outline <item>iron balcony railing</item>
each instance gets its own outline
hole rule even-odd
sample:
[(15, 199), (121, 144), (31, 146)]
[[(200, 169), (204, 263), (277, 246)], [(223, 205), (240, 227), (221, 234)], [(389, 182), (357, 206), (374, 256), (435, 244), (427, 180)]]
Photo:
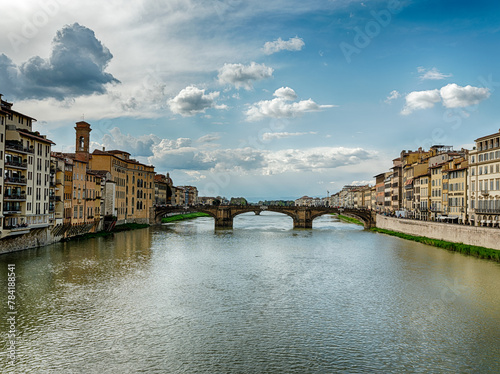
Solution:
[(23, 162), (8, 160), (10, 161), (5, 161), (5, 166), (10, 167), (20, 168), (27, 169), (27, 162)]
[(22, 184), (26, 184), (27, 182), (26, 178), (14, 177), (5, 177), (5, 183)]
[(25, 153), (34, 153), (34, 149), (32, 148), (28, 148), (24, 147), (20, 144), (12, 143), (6, 143), (5, 146), (5, 150), (7, 150)]
[(8, 195), (4, 195), (4, 200), (26, 200), (26, 194), (10, 194)]
[(500, 209), (481, 208), (480, 208), (476, 208), (475, 211), (476, 213), (483, 214), (500, 214)]

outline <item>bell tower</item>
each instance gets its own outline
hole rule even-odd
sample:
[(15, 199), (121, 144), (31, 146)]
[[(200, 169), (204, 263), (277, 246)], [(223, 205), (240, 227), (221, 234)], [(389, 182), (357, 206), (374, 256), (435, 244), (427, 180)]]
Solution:
[(81, 122), (77, 122), (75, 127), (76, 133), (75, 158), (78, 160), (88, 162), (90, 158), (89, 150), (90, 136), (91, 129), (90, 124), (84, 121), (79, 121)]

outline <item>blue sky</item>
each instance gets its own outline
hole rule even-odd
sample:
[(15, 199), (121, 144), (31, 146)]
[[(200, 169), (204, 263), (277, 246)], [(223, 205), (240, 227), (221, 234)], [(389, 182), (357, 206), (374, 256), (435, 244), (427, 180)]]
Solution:
[(55, 150), (71, 152), (74, 146), (74, 123), (84, 118), (92, 125), (92, 146), (126, 150), (142, 162), (154, 164), (158, 173), (170, 173), (176, 185), (196, 184), (202, 195), (244, 196), (250, 198), (297, 198), (303, 195), (320, 196), (340, 190), (344, 184), (371, 183), (374, 175), (389, 169), (401, 150), (443, 144), (471, 148), (475, 138), (495, 132), (500, 128), (498, 117), (500, 5), (487, 1), (353, 1), (345, 0), (315, 1), (209, 1), (186, 0), (122, 2), (52, 0), (20, 1), (2, 9), (0, 52), (0, 92), (18, 110), (38, 119), (35, 128), (56, 142)]

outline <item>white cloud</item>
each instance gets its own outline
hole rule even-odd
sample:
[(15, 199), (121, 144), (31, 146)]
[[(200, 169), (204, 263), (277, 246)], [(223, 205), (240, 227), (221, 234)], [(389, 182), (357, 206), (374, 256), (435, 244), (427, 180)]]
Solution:
[(334, 105), (320, 105), (316, 103), (311, 99), (294, 102), (289, 102), (297, 97), (292, 89), (287, 87), (285, 88), (282, 87), (274, 92), (275, 99), (269, 100), (264, 100), (253, 104), (245, 113), (248, 121), (257, 121), (266, 118), (291, 118), (302, 115), (303, 113), (317, 111), (328, 108), (334, 107)]
[(272, 77), (273, 69), (263, 64), (258, 64), (253, 61), (250, 65), (236, 64), (226, 64), (218, 71), (218, 79), (220, 84), (228, 84), (233, 85), (238, 89), (242, 87), (250, 91), (253, 87), (252, 82)]
[(285, 41), (280, 38), (274, 41), (270, 42), (266, 42), (263, 48), (264, 53), (268, 55), (284, 50), (293, 51), (300, 51), (305, 44), (303, 40), (299, 37), (295, 37), (288, 40), (289, 41)]
[(443, 105), (448, 108), (452, 108), (465, 107), (475, 105), (482, 101), (486, 99), (490, 96), (490, 92), (488, 88), (473, 87), (469, 85), (462, 87), (455, 84), (449, 84), (441, 88), (440, 93), (443, 101)]
[(406, 97), (406, 104), (400, 114), (407, 115), (416, 110), (432, 108), (437, 102), (442, 102), (443, 106), (447, 108), (462, 108), (478, 104), (490, 96), (490, 92), (488, 88), (480, 87), (474, 87), (469, 85), (464, 87), (459, 86), (453, 83), (445, 86), (440, 89), (429, 90), (425, 91), (416, 91), (409, 93)]
[(287, 132), (273, 132), (269, 133), (264, 133), (262, 136), (262, 140), (266, 141), (270, 141), (275, 139), (279, 139), (297, 136), (310, 135), (314, 135), (318, 133), (316, 132), (297, 132), (293, 133)]
[(221, 138), (219, 135), (215, 134), (208, 134), (201, 137), (196, 141), (199, 143), (211, 143), (216, 141), (220, 139)]
[(322, 172), (326, 169), (332, 169), (344, 166), (357, 164), (374, 157), (377, 153), (358, 148), (330, 147), (317, 147), (306, 149), (292, 149), (269, 152), (266, 156), (267, 166), (264, 171), (267, 175), (276, 174), (287, 172), (314, 171)]
[(118, 127), (114, 127), (109, 132), (109, 134), (104, 134), (100, 143), (92, 142), (91, 145), (92, 148), (100, 148), (104, 147), (108, 150), (115, 149), (124, 150), (130, 153), (132, 157), (149, 156), (153, 154), (152, 149), (153, 146), (162, 140), (154, 134), (144, 135), (137, 137), (132, 136), (129, 134), (124, 135)]
[(371, 185), (375, 185), (375, 180), (363, 180), (361, 181), (355, 180), (351, 182), (350, 185), (359, 186)]
[(441, 101), (441, 97), (438, 88), (433, 90), (421, 91), (416, 91), (409, 93), (406, 97), (406, 104), (401, 113), (404, 115), (407, 115), (411, 113), (415, 110), (425, 109), (432, 108), (436, 103)]
[(292, 101), (298, 98), (294, 90), (288, 87), (281, 87), (274, 92), (273, 96), (280, 98), (282, 98), (289, 101)]
[(204, 113), (208, 108), (225, 109), (226, 105), (216, 105), (216, 100), (219, 96), (220, 93), (217, 91), (205, 94), (205, 89), (200, 89), (194, 86), (189, 86), (180, 91), (178, 95), (172, 99), (168, 100), (168, 104), (172, 112), (185, 116), (192, 116), (199, 113)]
[[(207, 176), (214, 172), (236, 173), (240, 175), (248, 174), (259, 175), (273, 175), (291, 172), (303, 172), (308, 171), (319, 172), (344, 166), (359, 164), (365, 161), (374, 159), (376, 152), (357, 148), (331, 147), (319, 147), (304, 149), (289, 149), (274, 151), (253, 148), (249, 147), (229, 149), (214, 149), (196, 148), (188, 138), (180, 138), (175, 140), (165, 139), (155, 143), (151, 148), (152, 155), (147, 158), (147, 162), (154, 165), (158, 173), (170, 170), (185, 170), (196, 171)], [(287, 134), (293, 136), (299, 134)]]
[(418, 67), (417, 70), (421, 74), (419, 78), (422, 80), (440, 80), (454, 76), (451, 74), (444, 74), (438, 71), (439, 70), (435, 67), (428, 69), (428, 70), (422, 67)]
[(393, 90), (386, 99), (385, 102), (389, 104), (390, 103), (394, 100), (398, 99), (401, 95), (400, 94), (397, 90)]

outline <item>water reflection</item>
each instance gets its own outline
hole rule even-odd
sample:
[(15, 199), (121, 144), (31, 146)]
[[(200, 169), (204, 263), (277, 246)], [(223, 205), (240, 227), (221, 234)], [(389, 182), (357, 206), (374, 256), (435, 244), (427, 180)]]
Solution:
[(193, 373), (259, 372), (316, 373), (333, 372), (385, 373), (414, 372), (499, 372), (500, 323), (500, 265), (392, 237), (367, 232), (361, 227), (340, 222), (331, 216), (321, 216), (314, 221), (312, 230), (294, 230), (290, 217), (276, 213), (264, 213), (260, 216), (246, 215), (237, 216), (234, 230), (215, 230), (212, 217), (164, 225), (160, 227), (118, 234), (113, 237), (58, 244), (50, 247), (0, 256), (2, 281), (5, 290), (6, 263), (15, 262), (18, 276), (19, 312), (19, 361), (14, 371), (2, 360), (0, 372), (108, 373), (125, 372), (178, 372)]

